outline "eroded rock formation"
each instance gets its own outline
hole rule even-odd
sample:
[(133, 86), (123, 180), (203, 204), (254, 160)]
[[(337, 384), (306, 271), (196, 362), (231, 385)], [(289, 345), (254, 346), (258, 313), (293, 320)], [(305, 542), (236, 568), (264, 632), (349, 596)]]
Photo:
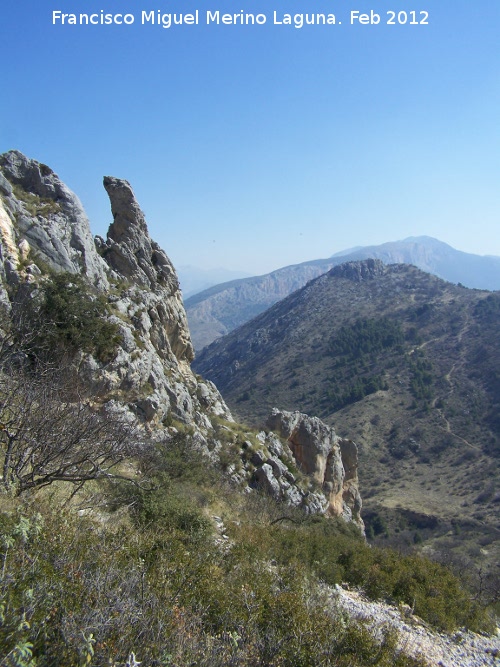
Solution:
[(347, 520), (352, 520), (362, 526), (360, 514), (361, 506), (361, 499), (358, 488), (357, 468), (358, 462), (357, 447), (352, 441), (338, 437), (333, 429), (325, 424), (318, 417), (311, 417), (299, 412), (287, 412), (274, 409), (267, 421), (267, 426), (286, 440), (295, 459), (303, 471), (314, 479), (322, 490), (327, 500), (327, 513), (336, 516), (342, 516)]
[(104, 185), (109, 195), (113, 217), (106, 240), (92, 237), (88, 219), (78, 199), (50, 168), (26, 157), (16, 150), (0, 156), (0, 217), (1, 255), (0, 270), (3, 275), (3, 301), (8, 309), (10, 303), (4, 288), (41, 280), (48, 271), (79, 274), (90, 282), (98, 292), (105, 294), (112, 311), (110, 318), (119, 328), (121, 343), (114, 358), (103, 364), (90, 355), (83, 355), (79, 361), (80, 374), (93, 394), (109, 399), (115, 397), (142, 420), (157, 427), (169, 419), (201, 426), (206, 425), (206, 414), (232, 419), (229, 410), (212, 383), (198, 380), (190, 368), (193, 351), (180, 289), (174, 268), (164, 251), (150, 238), (145, 219), (128, 182), (106, 176)]

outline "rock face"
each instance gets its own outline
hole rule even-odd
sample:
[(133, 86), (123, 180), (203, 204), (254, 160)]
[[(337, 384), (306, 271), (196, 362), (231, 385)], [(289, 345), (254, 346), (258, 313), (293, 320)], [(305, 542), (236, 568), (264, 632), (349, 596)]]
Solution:
[[(0, 190), (4, 195), (2, 208), (15, 223), (18, 244), (25, 241), (41, 260), (54, 270), (83, 274), (95, 285), (104, 289), (108, 287), (108, 283), (105, 264), (97, 254), (87, 217), (79, 200), (49, 167), (28, 158), (17, 151), (11, 151), (0, 156), (0, 168), (3, 173), (0, 185)], [(14, 262), (19, 258), (19, 250), (10, 246), (8, 253)], [(5, 245), (6, 235), (13, 234), (12, 222), (6, 225), (10, 230), (3, 228), (2, 239)]]
[(19, 284), (42, 281), (47, 271), (74, 273), (86, 278), (99, 293), (105, 294), (113, 313), (110, 318), (120, 327), (121, 344), (115, 357), (106, 363), (101, 363), (90, 355), (83, 355), (79, 362), (80, 374), (91, 392), (104, 400), (117, 399), (149, 426), (158, 427), (174, 419), (201, 427), (206, 426), (206, 414), (232, 420), (229, 410), (212, 383), (198, 380), (190, 368), (193, 350), (176, 273), (168, 257), (150, 237), (144, 216), (128, 182), (106, 176), (104, 184), (110, 198), (113, 220), (106, 240), (92, 237), (89, 222), (77, 197), (65, 186), (51, 169), (14, 150), (0, 156), (0, 213), (2, 296), (7, 310), (9, 306), (8, 291)]
[(154, 291), (159, 288), (167, 288), (172, 295), (180, 289), (175, 271), (169, 259), (162, 249), (156, 243), (150, 239), (144, 215), (137, 202), (131, 187), (127, 181), (111, 177), (104, 177), (103, 184), (110, 199), (113, 222), (109, 227), (104, 255), (108, 265), (118, 273), (131, 281), (147, 287)]
[[(298, 462), (294, 457), (293, 450), (272, 431), (261, 431), (257, 436), (258, 445), (251, 458), (251, 462), (255, 468), (250, 481), (250, 486), (259, 488), (269, 494), (276, 500), (282, 501), (290, 506), (302, 508), (309, 514), (326, 514), (328, 509), (328, 500), (324, 493), (310, 480), (304, 485), (299, 485), (295, 476), (289, 468), (296, 467)], [(348, 521), (352, 518), (345, 516)]]
[(304, 472), (312, 477), (320, 486), (327, 500), (327, 513), (336, 516), (342, 516), (347, 520), (352, 520), (362, 526), (360, 514), (361, 506), (361, 499), (358, 488), (357, 468), (358, 462), (357, 447), (352, 441), (340, 438), (336, 434), (334, 429), (323, 423), (320, 419), (297, 412), (285, 412), (274, 409), (267, 422), (268, 427), (286, 439), (294, 458)]
[(370, 259), (372, 258), (361, 261), (354, 261), (346, 262), (338, 266), (334, 267), (329, 271), (329, 275), (335, 277), (344, 278), (356, 282), (372, 279), (385, 273), (386, 268), (382, 261), (378, 259)]
[[(158, 323), (156, 329), (157, 349), (164, 351), (167, 344), (179, 361), (192, 362), (194, 353), (176, 272), (165, 252), (149, 236), (144, 215), (136, 200), (130, 184), (126, 181), (110, 177), (104, 177), (104, 186), (109, 196), (114, 220), (108, 231), (106, 244), (98, 238), (99, 249), (108, 265), (133, 284), (143, 287), (157, 297), (148, 311), (153, 323)], [(166, 334), (168, 341), (162, 340), (161, 331)]]

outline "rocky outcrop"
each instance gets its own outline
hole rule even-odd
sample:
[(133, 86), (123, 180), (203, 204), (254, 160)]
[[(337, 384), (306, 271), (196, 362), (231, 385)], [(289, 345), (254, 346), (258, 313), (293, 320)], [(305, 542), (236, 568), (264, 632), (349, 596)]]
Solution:
[(360, 516), (361, 500), (358, 488), (357, 467), (358, 461), (356, 444), (351, 441), (339, 438), (333, 429), (322, 422), (319, 418), (306, 415), (299, 412), (285, 412), (274, 409), (267, 421), (267, 426), (287, 441), (294, 458), (302, 470), (316, 481), (327, 499), (327, 513), (336, 516), (341, 516), (362, 526), (362, 521)]
[[(0, 168), (2, 175), (0, 186), (3, 202), (2, 207), (11, 222), (2, 226), (2, 240), (14, 272), (16, 262), (34, 258), (35, 253), (39, 264), (43, 262), (54, 271), (80, 273), (101, 289), (108, 288), (107, 267), (96, 251), (88, 219), (79, 200), (49, 167), (27, 157), (17, 151), (10, 151), (0, 156)], [(14, 248), (8, 241), (9, 236), (16, 239)], [(25, 249), (25, 257), (20, 253), (23, 244)]]
[(133, 282), (145, 286), (154, 291), (159, 288), (168, 290), (172, 295), (178, 291), (179, 285), (174, 268), (164, 251), (149, 236), (144, 215), (137, 202), (131, 186), (127, 181), (111, 177), (104, 177), (103, 183), (110, 200), (113, 222), (108, 229), (107, 242), (101, 249), (108, 265), (121, 275)]
[(333, 277), (345, 278), (354, 282), (360, 282), (364, 280), (369, 280), (384, 274), (386, 270), (384, 263), (378, 259), (365, 259), (365, 260), (345, 262), (339, 266), (335, 266), (329, 271), (329, 275)]
[[(76, 274), (92, 285), (92, 295), (108, 302), (107, 316), (117, 329), (119, 343), (113, 353), (104, 359), (79, 349), (73, 362), (84, 389), (98, 408), (126, 413), (127, 420), (155, 437), (167, 439), (182, 431), (214, 461), (224, 461), (224, 451), (240, 447), (240, 459), (226, 466), (229, 479), (250, 491), (260, 489), (291, 506), (304, 508), (307, 512), (337, 514), (359, 523), (355, 445), (345, 445), (320, 422), (303, 418), (304, 429), (310, 423), (318, 426), (311, 438), (317, 451), (309, 463), (305, 453), (308, 446), (305, 440), (302, 454), (296, 436), (286, 444), (273, 432), (247, 434), (252, 439), (241, 443), (241, 434), (215, 385), (194, 374), (190, 366), (194, 353), (176, 272), (166, 253), (150, 238), (145, 217), (128, 182), (114, 177), (104, 177), (104, 186), (109, 196), (113, 219), (106, 238), (92, 237), (88, 220), (78, 199), (49, 168), (14, 150), (0, 157), (0, 304), (8, 314), (20, 292), (35, 297), (38, 289), (55, 273)], [(295, 460), (312, 479), (297, 480)], [(275, 422), (281, 433), (285, 430), (286, 412), (281, 414), (283, 423)]]
[(113, 221), (109, 228), (106, 242), (97, 237), (96, 243), (102, 256), (108, 265), (120, 276), (136, 286), (144, 288), (143, 293), (153, 296), (145, 306), (151, 321), (151, 334), (156, 342), (156, 349), (161, 354), (172, 352), (179, 361), (192, 362), (194, 353), (176, 272), (166, 253), (150, 238), (144, 215), (140, 208), (130, 185), (127, 181), (105, 176), (104, 185), (110, 199)]
[(267, 493), (275, 499), (285, 502), (289, 506), (301, 508), (308, 514), (323, 514), (328, 512), (328, 501), (324, 493), (319, 489), (310, 476), (302, 485), (292, 471), (297, 466), (292, 451), (286, 442), (282, 441), (277, 434), (271, 431), (262, 431), (257, 436), (258, 445), (255, 449), (250, 461), (254, 469), (250, 479), (250, 488), (257, 488)]
[(103, 182), (109, 195), (113, 217), (106, 240), (92, 237), (89, 222), (78, 199), (49, 167), (28, 158), (15, 150), (0, 156), (0, 214), (2, 297), (8, 311), (9, 297), (20, 284), (32, 283), (34, 288), (51, 271), (78, 274), (87, 279), (100, 294), (104, 294), (111, 308), (110, 318), (119, 328), (121, 343), (114, 358), (104, 363), (87, 354), (82, 354), (78, 362), (80, 374), (90, 393), (104, 401), (115, 400), (132, 412), (143, 424), (157, 428), (177, 420), (206, 432), (207, 414), (233, 420), (214, 384), (197, 379), (190, 367), (193, 351), (181, 294), (175, 270), (164, 251), (150, 238), (145, 219), (128, 182), (107, 176)]

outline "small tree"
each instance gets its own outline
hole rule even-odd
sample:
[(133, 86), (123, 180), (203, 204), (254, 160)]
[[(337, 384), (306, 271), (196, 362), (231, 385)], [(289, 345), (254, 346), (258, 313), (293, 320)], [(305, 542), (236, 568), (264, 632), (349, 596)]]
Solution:
[(24, 283), (11, 290), (10, 313), (0, 313), (0, 330), (7, 339), (10, 347), (14, 346), (33, 358), (56, 361), (72, 358), (79, 352), (91, 354), (104, 364), (115, 357), (122, 339), (117, 322), (111, 320), (112, 310), (105, 296), (96, 290), (80, 276), (68, 273), (47, 275), (36, 284)]

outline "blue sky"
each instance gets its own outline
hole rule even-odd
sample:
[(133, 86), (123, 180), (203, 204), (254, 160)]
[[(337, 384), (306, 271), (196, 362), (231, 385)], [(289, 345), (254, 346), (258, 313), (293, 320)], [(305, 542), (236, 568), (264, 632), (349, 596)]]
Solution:
[[(83, 201), (94, 233), (104, 235), (111, 218), (101, 176), (112, 175), (129, 180), (146, 215), (150, 232), (177, 265), (189, 264), (205, 268), (225, 267), (259, 274), (292, 263), (328, 256), (351, 246), (376, 244), (426, 233), (468, 252), (500, 255), (500, 3), (496, 0), (393, 0), (239, 0), (18, 0), (3, 7), (0, 35), (4, 55), (2, 73), (3, 102), (0, 108), (0, 152), (14, 147), (52, 167)], [(52, 26), (52, 10), (76, 13), (132, 13), (137, 19), (132, 26)], [(140, 24), (141, 10), (186, 13), (200, 10), (200, 25), (165, 28)], [(205, 11), (238, 12), (242, 10), (268, 16), (265, 26), (206, 26)], [(285, 13), (334, 13), (341, 25), (296, 27), (273, 25), (273, 11), (280, 17)], [(429, 25), (385, 25), (390, 10), (429, 12)], [(380, 25), (349, 25), (350, 10), (371, 11), (381, 16)]]

